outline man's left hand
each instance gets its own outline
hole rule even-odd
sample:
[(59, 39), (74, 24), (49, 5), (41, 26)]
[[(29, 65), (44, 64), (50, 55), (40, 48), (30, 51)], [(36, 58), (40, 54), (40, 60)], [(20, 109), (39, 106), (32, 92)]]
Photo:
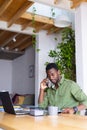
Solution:
[(74, 112), (73, 108), (66, 108), (64, 109), (63, 109), (62, 113), (69, 114), (74, 114)]

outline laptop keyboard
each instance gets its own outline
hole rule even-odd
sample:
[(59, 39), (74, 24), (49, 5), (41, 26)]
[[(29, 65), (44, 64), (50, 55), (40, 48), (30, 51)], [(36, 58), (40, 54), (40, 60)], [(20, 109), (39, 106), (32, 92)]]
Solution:
[(31, 111), (28, 109), (24, 109), (18, 108), (20, 109), (15, 109), (15, 112), (18, 113), (29, 113)]
[(30, 110), (15, 110), (16, 114), (29, 114)]

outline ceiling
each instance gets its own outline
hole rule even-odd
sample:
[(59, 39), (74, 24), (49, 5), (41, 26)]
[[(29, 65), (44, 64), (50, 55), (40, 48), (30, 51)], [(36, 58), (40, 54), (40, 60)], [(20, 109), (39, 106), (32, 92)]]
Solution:
[[(55, 27), (54, 24), (54, 20), (44, 16), (39, 15), (35, 15), (31, 13), (27, 13), (26, 10), (31, 7), (34, 3), (36, 1), (32, 0), (30, 1), (28, 0), (0, 0), (0, 21), (5, 21), (7, 24), (7, 30), (0, 29), (0, 58), (2, 59), (7, 56), (8, 59), (9, 59), (9, 56), (6, 55), (9, 50), (11, 56), (11, 51), (14, 56), (12, 55), (13, 58), (10, 58), (11, 59), (12, 59), (16, 58), (15, 54), (18, 55), (17, 57), (23, 54), (25, 50), (33, 44), (32, 41), (32, 35), (21, 33), (19, 33), (15, 31), (14, 32), (10, 31), (10, 27), (14, 25), (14, 24), (22, 26), (21, 27), (21, 32), (25, 30), (25, 29), (30, 27), (34, 28), (35, 32), (37, 33), (41, 30), (46, 30), (47, 32), (47, 34), (55, 33), (61, 30), (61, 28)], [(70, 3), (72, 4), (69, 6), (71, 10), (74, 8), (76, 8), (82, 2), (86, 2), (86, 0), (61, 0), (61, 3), (60, 0), (52, 0), (53, 2), (53, 6), (59, 5), (63, 5), (65, 1), (67, 4)], [(44, 3), (42, 4), (47, 4), (42, 0), (38, 0), (38, 1)], [(49, 0), (49, 4), (50, 6), (50, 2)], [(4, 57), (4, 53), (6, 54)], [(33, 22), (34, 21), (36, 22)], [(15, 39), (17, 40), (14, 40)]]
[(11, 60), (16, 58), (24, 54), (25, 49), (32, 45), (32, 36), (27, 34), (26, 34), (15, 32), (5, 30), (1, 30), (0, 28), (0, 59), (11, 59)]

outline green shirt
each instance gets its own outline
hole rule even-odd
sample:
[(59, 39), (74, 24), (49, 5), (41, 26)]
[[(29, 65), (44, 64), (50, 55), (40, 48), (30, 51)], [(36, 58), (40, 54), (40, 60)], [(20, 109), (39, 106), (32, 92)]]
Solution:
[(44, 98), (44, 101), (38, 105), (43, 108), (47, 108), (48, 105), (58, 106), (60, 108), (58, 109), (63, 109), (68, 107), (71, 108), (75, 106), (78, 106), (79, 104), (83, 104), (87, 106), (87, 96), (85, 94), (78, 85), (78, 84), (73, 81), (67, 79), (66, 80), (62, 74), (62, 77), (59, 83), (58, 84), (59, 87), (57, 89), (54, 87), (53, 86), (47, 89), (46, 94)]

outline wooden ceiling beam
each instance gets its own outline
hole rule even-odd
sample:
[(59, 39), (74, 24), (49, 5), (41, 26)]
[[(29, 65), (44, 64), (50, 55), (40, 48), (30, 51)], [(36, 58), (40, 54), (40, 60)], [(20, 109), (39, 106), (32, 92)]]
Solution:
[(5, 47), (11, 40), (12, 42), (13, 37), (15, 37), (20, 34), (16, 33), (14, 34), (12, 34), (8, 39), (7, 41), (7, 38), (5, 42), (3, 42), (3, 45), (2, 43), (1, 47)]
[(65, 28), (59, 28), (55, 29), (54, 33), (56, 33), (64, 29)]
[(47, 35), (49, 35), (56, 32), (57, 31), (59, 31), (63, 28), (58, 28), (52, 27), (52, 28), (48, 30)]
[(73, 6), (72, 4), (71, 8), (75, 8), (79, 6), (81, 2), (80, 0), (75, 0), (77, 1), (73, 0), (72, 0), (73, 2)]
[(0, 17), (2, 15), (5, 10), (6, 10), (13, 0), (5, 0), (1, 6), (0, 7)]
[(32, 45), (32, 40), (30, 41), (28, 41), (24, 44), (19, 47), (19, 51), (22, 51)]
[(87, 2), (87, 0), (71, 0), (73, 4), (71, 7), (71, 8), (75, 8), (79, 6), (82, 2)]
[(37, 32), (43, 29), (44, 25), (46, 27), (47, 24), (43, 25), (40, 26), (39, 24), (39, 27), (36, 27), (35, 30)]
[(53, 26), (54, 25), (44, 24), (40, 26), (35, 28), (36, 32), (37, 32), (41, 30), (47, 30), (47, 28), (49, 28)]
[(21, 41), (14, 44), (15, 45), (10, 46), (10, 49), (13, 49), (17, 47), (23, 43), (32, 36), (27, 36), (21, 40), (19, 40)]
[(9, 27), (14, 23), (15, 23), (16, 20), (29, 8), (33, 3), (33, 2), (26, 1), (23, 5), (21, 8), (20, 6), (20, 8), (10, 20), (8, 23), (8, 27)]
[(45, 28), (49, 27), (49, 24), (46, 24), (42, 26), (41, 29), (45, 29)]
[(54, 4), (58, 4), (58, 0), (54, 0)]
[(54, 26), (52, 25), (46, 24), (46, 27), (45, 25), (41, 28), (47, 30), (48, 30)]
[(28, 23), (23, 24), (21, 30), (23, 30), (27, 28), (27, 27), (32, 25), (32, 22), (28, 22)]
[(2, 37), (5, 33), (7, 31), (3, 30), (4, 31), (0, 32), (0, 38), (2, 38)]
[[(34, 17), (35, 21), (43, 23), (48, 23), (53, 25), (54, 21), (54, 20), (44, 16), (36, 15)], [(31, 13), (24, 13), (21, 17), (21, 18), (29, 20), (32, 20), (33, 18), (33, 14)]]

